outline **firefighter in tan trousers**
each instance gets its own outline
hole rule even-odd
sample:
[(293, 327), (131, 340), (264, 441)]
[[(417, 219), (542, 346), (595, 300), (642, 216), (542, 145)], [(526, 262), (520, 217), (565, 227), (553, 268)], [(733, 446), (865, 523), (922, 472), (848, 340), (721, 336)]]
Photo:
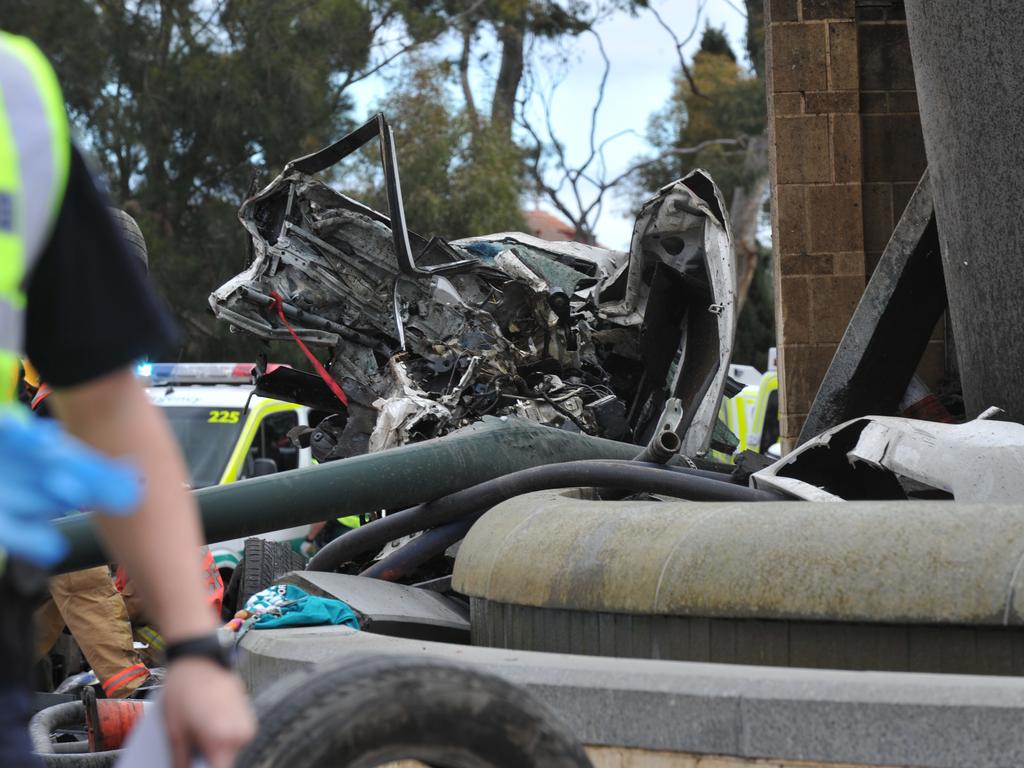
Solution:
[[(128, 696), (146, 680), (149, 672), (134, 649), (132, 631), (125, 603), (115, 586), (108, 566), (99, 567), (53, 576), (49, 582), (50, 596), (35, 614), (35, 654), (37, 659), (43, 658), (51, 649), (67, 625), (90, 666), (96, 674), (106, 697), (121, 698)], [(46, 401), (50, 389), (41, 383), (34, 367), (26, 358), (23, 362), (25, 388), (31, 399), (31, 406), (38, 416), (48, 416)]]

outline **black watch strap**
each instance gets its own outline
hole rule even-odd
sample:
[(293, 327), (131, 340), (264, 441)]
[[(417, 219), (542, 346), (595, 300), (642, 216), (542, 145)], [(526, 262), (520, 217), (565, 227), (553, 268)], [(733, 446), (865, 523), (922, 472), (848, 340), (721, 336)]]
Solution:
[(208, 634), (167, 644), (165, 653), (168, 664), (180, 659), (191, 657), (205, 658), (215, 662), (226, 669), (232, 669), (232, 657), (229, 649), (221, 644), (216, 633)]

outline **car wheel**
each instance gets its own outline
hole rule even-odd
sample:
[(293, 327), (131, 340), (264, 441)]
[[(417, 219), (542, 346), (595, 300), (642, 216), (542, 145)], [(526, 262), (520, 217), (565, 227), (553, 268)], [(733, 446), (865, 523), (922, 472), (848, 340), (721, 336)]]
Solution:
[[(245, 541), (245, 556), (235, 569), (238, 577), (238, 591), (235, 611), (242, 609), (252, 595), (270, 586), (288, 572), (305, 569), (305, 558), (285, 543), (268, 541), (260, 538), (250, 538)], [(232, 583), (237, 575), (233, 574)]]
[(550, 710), (527, 691), (500, 678), (467, 667), (433, 659), (393, 656), (368, 657), (360, 656), (345, 657), (295, 673), (275, 683), (256, 699), (259, 732), (237, 763), (255, 768), (333, 766), (369, 768), (407, 759), (438, 768), (580, 768), (592, 766), (581, 746)]

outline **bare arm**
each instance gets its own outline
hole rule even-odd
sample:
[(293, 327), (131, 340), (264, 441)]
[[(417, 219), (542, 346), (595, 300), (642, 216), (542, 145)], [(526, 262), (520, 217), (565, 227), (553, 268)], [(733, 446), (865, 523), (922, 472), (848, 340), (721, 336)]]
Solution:
[[(170, 429), (129, 370), (123, 370), (86, 384), (53, 393), (55, 411), (70, 432), (108, 456), (129, 459), (143, 473), (143, 502), (134, 514), (120, 518), (96, 515), (99, 527), (115, 558), (126, 567), (166, 639), (171, 642), (207, 634), (215, 628), (218, 620), (207, 603), (201, 565), (201, 537), (196, 505), (185, 487), (187, 474)], [(201, 752), (213, 768), (230, 768), (239, 748), (254, 735), (254, 722), (239, 679), (210, 659), (187, 657), (170, 664), (164, 688), (164, 713), (176, 768), (186, 768), (195, 752)]]
[(208, 633), (216, 627), (217, 620), (206, 601), (201, 566), (201, 533), (195, 503), (186, 489), (187, 473), (167, 423), (151, 403), (128, 369), (77, 387), (53, 393), (55, 411), (70, 433), (109, 456), (123, 457), (134, 463), (144, 478), (144, 501), (135, 513), (123, 519), (96, 515), (101, 532), (117, 561), (124, 566), (136, 584), (160, 630), (169, 642)]

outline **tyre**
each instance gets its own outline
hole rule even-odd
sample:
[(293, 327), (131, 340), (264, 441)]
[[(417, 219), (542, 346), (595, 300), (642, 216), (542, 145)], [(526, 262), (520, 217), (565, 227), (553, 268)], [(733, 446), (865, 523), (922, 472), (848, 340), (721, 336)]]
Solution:
[(282, 766), (293, 768), (329, 767), (370, 768), (401, 760), (415, 760), (433, 768), (589, 768), (591, 764), (581, 746), (548, 708), (525, 690), (496, 677), (460, 665), (429, 659), (386, 655), (374, 658), (360, 655), (341, 658), (295, 673), (270, 687), (255, 700), (260, 730), (237, 763), (255, 768)]
[(226, 622), (233, 618), (236, 612), (244, 606), (239, 604), (239, 595), (241, 587), (241, 575), (243, 570), (242, 566), (245, 560), (241, 560), (233, 570), (230, 578), (225, 584), (225, 589), (221, 613), (222, 619)]
[(305, 567), (305, 558), (285, 543), (268, 541), (258, 538), (250, 538), (245, 541), (245, 553), (243, 559), (235, 569), (239, 579), (236, 611), (244, 607), (249, 598), (256, 593), (270, 586), (278, 579), (290, 571), (301, 570)]
[(141, 259), (148, 272), (148, 251), (144, 237), (135, 219), (130, 215), (121, 209), (110, 207), (109, 212), (117, 230), (127, 245), (129, 252)]

